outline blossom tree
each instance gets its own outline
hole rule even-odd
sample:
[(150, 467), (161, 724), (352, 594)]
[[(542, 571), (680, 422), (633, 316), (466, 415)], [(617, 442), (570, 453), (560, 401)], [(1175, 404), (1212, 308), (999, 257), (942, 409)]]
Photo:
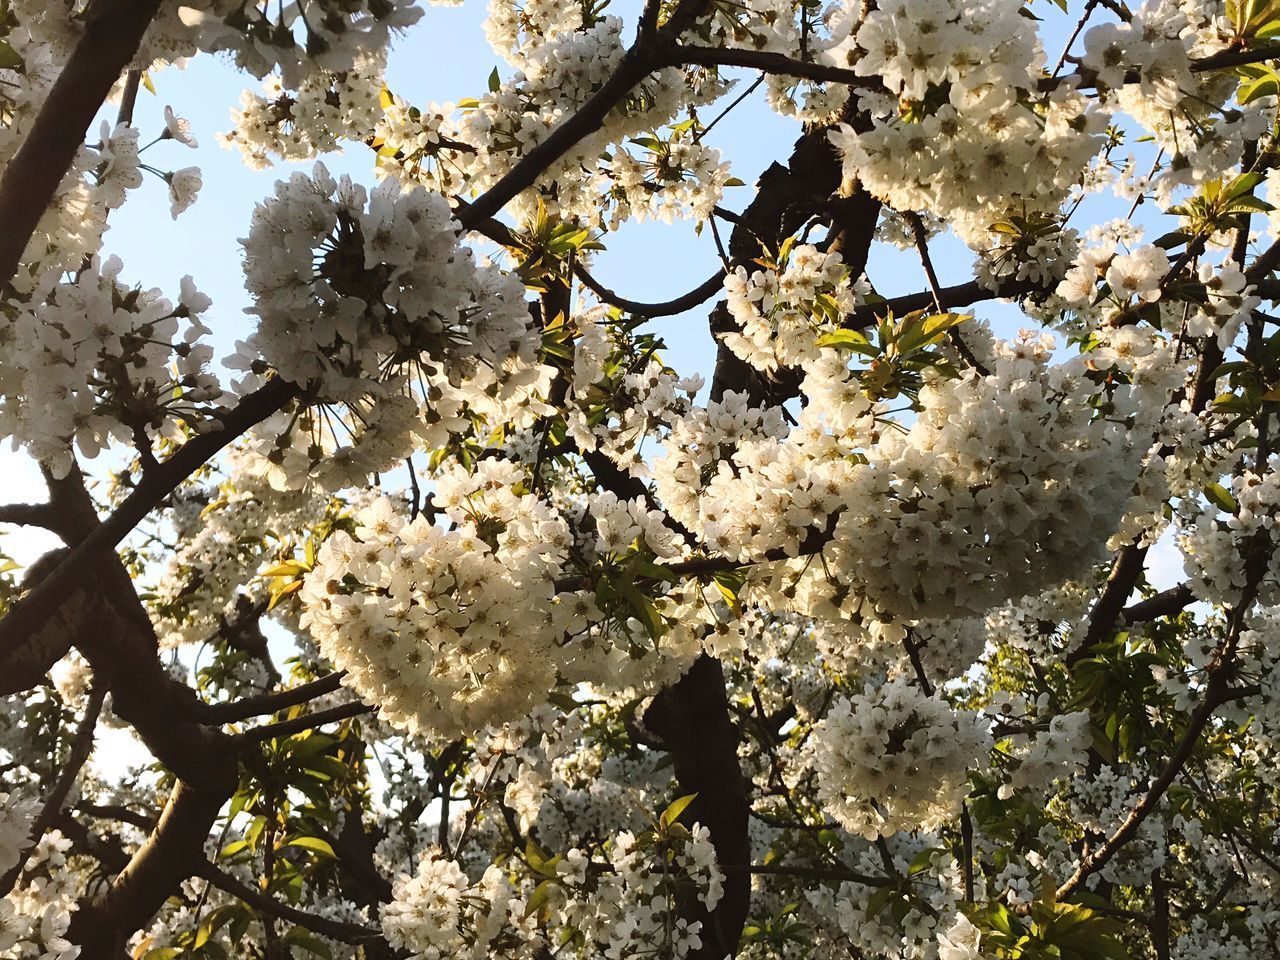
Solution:
[[(596, 0), (490, 0), (484, 31), (503, 65), (474, 100), (412, 104), (384, 81), (388, 43), (433, 21), (413, 0), (4, 0), (0, 19), (0, 433), (41, 465), (47, 499), (0, 505), (0, 523), (49, 530), (66, 545), (0, 581), (0, 957), (47, 960), (567, 958), (1270, 958), (1280, 956), (1280, 474), (1272, 418), (1280, 407), (1280, 248), (1267, 196), (1280, 177), (1280, 5), (1273, 0), (1090, 0), (1061, 14), (1062, 39), (1017, 0), (647, 0), (626, 23)], [(165, 171), (139, 159), (144, 141), (196, 146), (182, 115), (139, 98), (172, 64), (216, 53), (253, 78), (222, 141), (254, 167), (308, 159), (256, 206), (241, 242), (251, 321), (231, 356), (215, 360), (213, 304), (190, 275), (134, 288), (101, 245), (114, 210), (162, 180), (176, 218), (207, 188), (197, 166)], [(592, 275), (620, 225), (648, 218), (713, 235), (720, 265), (704, 284), (666, 303), (621, 296)], [(751, 190), (716, 148), (717, 121), (754, 92), (797, 128)], [(652, 321), (699, 309), (716, 350), (713, 370), (677, 370)], [(113, 776), (95, 748), (107, 729), (131, 731), (155, 763)], [(930, 249), (967, 246), (972, 279), (943, 286)], [(318, 157), (341, 148), (367, 159), (368, 183), (333, 176)], [(1184, 575), (1163, 590), (1150, 569), (1160, 550), (1180, 554)], [(1023, 318), (1020, 332), (994, 330), (983, 309), (998, 299)]]

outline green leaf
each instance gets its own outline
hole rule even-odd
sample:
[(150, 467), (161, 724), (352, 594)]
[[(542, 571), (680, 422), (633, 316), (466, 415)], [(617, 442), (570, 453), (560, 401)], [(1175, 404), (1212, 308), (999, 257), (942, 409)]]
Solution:
[(744, 186), (746, 185), (744, 181), (737, 177), (729, 177), (724, 183), (724, 187), (733, 187)]
[(897, 339), (898, 352), (905, 354), (930, 346), (940, 341), (948, 330), (957, 326), (969, 318), (967, 314), (948, 313), (928, 315), (917, 319), (910, 317), (904, 318), (903, 331)]
[(635, 612), (640, 620), (644, 623), (651, 638), (657, 640), (666, 632), (667, 626), (651, 600), (643, 595), (630, 580), (620, 579), (613, 583), (619, 594), (625, 599)]
[(495, 93), (501, 88), (501, 83), (497, 67), (495, 66), (488, 79), (488, 90)]
[(296, 576), (301, 573), (307, 572), (310, 568), (306, 566), (303, 562), (296, 560), (288, 560), (261, 572), (258, 576), (262, 578), (275, 577), (291, 577)]
[(930, 867), (932, 863), (932, 859), (937, 850), (935, 847), (926, 847), (915, 856), (908, 867), (907, 876), (912, 877), (924, 871)]
[(660, 816), (660, 824), (665, 827), (676, 821), (684, 811), (696, 798), (698, 794), (694, 793), (680, 797), (670, 803)]
[(850, 329), (836, 329), (820, 336), (816, 342), (819, 347), (830, 347), (838, 349), (848, 349), (863, 355), (873, 356), (879, 353), (866, 336), (859, 331)]
[(539, 911), (547, 901), (550, 895), (552, 887), (552, 881), (548, 880), (540, 881), (527, 901), (524, 917), (528, 917), (533, 915)]
[(1238, 508), (1237, 504), (1230, 492), (1220, 484), (1212, 483), (1203, 488), (1206, 499), (1226, 512), (1235, 513)]
[(288, 842), (285, 846), (294, 846), (313, 851), (323, 856), (333, 859), (335, 855), (333, 850), (329, 843), (317, 837), (299, 837)]
[(1165, 234), (1154, 241), (1154, 245), (1163, 249), (1171, 249), (1185, 244), (1189, 238), (1184, 232), (1176, 230)]
[(19, 69), (24, 66), (24, 62), (22, 58), (13, 48), (10, 44), (3, 40), (0, 40), (0, 68), (7, 69)]
[(866, 907), (866, 915), (870, 918), (875, 918), (880, 914), (896, 892), (892, 887), (881, 887), (874, 892), (868, 899)]
[(243, 909), (241, 904), (228, 904), (213, 910), (203, 921), (197, 931), (193, 946), (198, 949), (206, 944), (217, 930), (227, 923), (239, 912)]
[(328, 945), (308, 930), (299, 926), (294, 926), (284, 938), (290, 945), (298, 947), (312, 954), (328, 960), (332, 960), (332, 953)]

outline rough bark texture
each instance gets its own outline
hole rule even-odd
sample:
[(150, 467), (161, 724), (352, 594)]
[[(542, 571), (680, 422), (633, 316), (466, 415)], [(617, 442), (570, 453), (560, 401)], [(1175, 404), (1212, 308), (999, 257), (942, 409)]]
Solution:
[[(699, 794), (686, 813), (687, 823), (697, 821), (708, 827), (720, 863), (741, 868), (727, 872), (723, 899), (710, 914), (698, 901), (687, 905), (686, 918), (702, 921), (702, 948), (690, 955), (697, 960), (721, 960), (736, 953), (750, 905), (748, 821), (750, 814), (748, 787), (737, 760), (739, 732), (730, 719), (723, 668), (719, 661), (703, 654), (679, 682), (659, 693), (644, 715), (644, 726), (657, 735), (672, 758), (682, 794)], [(736, 221), (728, 251), (733, 265), (747, 264), (764, 252), (764, 245), (776, 250), (781, 241), (815, 216), (829, 225), (829, 247), (839, 250), (855, 277), (864, 271), (881, 204), (859, 189), (842, 190), (840, 160), (828, 139), (825, 127), (808, 129), (796, 143), (787, 165), (774, 163), (760, 177), (756, 198)], [(747, 392), (751, 404), (779, 404), (798, 395), (802, 371), (783, 370), (770, 380), (732, 354), (720, 341), (711, 389), (712, 399), (719, 399), (727, 391)], [(711, 331), (718, 340), (735, 327), (723, 302), (711, 314)], [(846, 115), (856, 126), (862, 119), (850, 113)]]
[(0, 287), (6, 286), (16, 273), (21, 256), (83, 142), (85, 132), (113, 86), (137, 51), (140, 41), (159, 8), (161, 0), (96, 0), (86, 12), (84, 33), (42, 107), (25, 139), (0, 178), (0, 222), (5, 225), (0, 234)]
[[(645, 727), (657, 735), (674, 758), (674, 769), (683, 793), (698, 794), (682, 817), (682, 822), (698, 822), (709, 829), (719, 863), (742, 864), (749, 862), (747, 786), (737, 761), (738, 732), (730, 720), (723, 670), (720, 661), (703, 654), (677, 683), (659, 693), (644, 714)], [(686, 918), (702, 922), (702, 948), (689, 956), (698, 960), (718, 960), (735, 952), (750, 904), (750, 874), (741, 870), (726, 873), (722, 902), (710, 913), (696, 899), (686, 907)]]
[(204, 844), (212, 824), (235, 784), (234, 767), (223, 765), (221, 790), (212, 784), (199, 789), (180, 780), (175, 783), (159, 821), (147, 840), (113, 881), (105, 893), (82, 904), (75, 914), (67, 936), (71, 943), (81, 946), (80, 960), (113, 960), (124, 955), (125, 942), (138, 929), (144, 926), (183, 880), (192, 875), (195, 866), (204, 859)]

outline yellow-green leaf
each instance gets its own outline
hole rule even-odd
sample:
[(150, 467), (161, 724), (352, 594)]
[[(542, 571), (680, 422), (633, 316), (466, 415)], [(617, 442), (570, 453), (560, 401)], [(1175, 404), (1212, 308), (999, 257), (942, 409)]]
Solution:
[(675, 822), (689, 805), (696, 799), (697, 794), (695, 793), (680, 797), (670, 803), (660, 816), (660, 824), (665, 827)]

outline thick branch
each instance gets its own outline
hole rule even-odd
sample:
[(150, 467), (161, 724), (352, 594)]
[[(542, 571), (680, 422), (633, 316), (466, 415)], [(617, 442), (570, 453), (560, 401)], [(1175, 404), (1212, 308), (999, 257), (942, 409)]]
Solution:
[(1184, 583), (1135, 603), (1123, 609), (1120, 619), (1123, 624), (1133, 624), (1151, 621), (1179, 613), (1194, 600), (1190, 587)]
[(101, 556), (121, 541), (178, 486), (234, 439), (281, 408), (296, 395), (297, 387), (277, 377), (242, 399), (238, 405), (222, 417), (222, 428), (193, 438), (171, 457), (148, 472), (133, 491), (110, 516), (99, 524), (73, 549), (56, 569), (0, 620), (0, 656), (4, 656), (42, 626), (63, 603), (70, 590), (101, 560)]
[[(703, 653), (679, 682), (659, 693), (645, 712), (642, 723), (660, 737), (674, 761), (675, 773), (683, 792), (698, 794), (686, 812), (687, 823), (698, 822), (708, 828), (720, 864), (745, 864), (751, 859), (748, 835), (749, 806), (746, 784), (737, 761), (738, 732), (730, 720), (723, 671), (719, 661)], [(702, 948), (690, 954), (691, 960), (716, 960), (735, 953), (748, 910), (750, 898), (750, 877), (746, 872), (728, 873), (724, 886), (724, 896), (714, 911), (708, 912), (699, 901), (686, 906), (687, 918), (702, 921)]]
[(1143, 571), (1148, 548), (1134, 543), (1129, 544), (1122, 549), (1114, 562), (1106, 584), (1091, 612), (1086, 636), (1080, 646), (1066, 656), (1065, 661), (1069, 667), (1090, 655), (1091, 650), (1109, 637), (1122, 611), (1125, 602), (1132, 593), (1137, 582)]
[(524, 190), (532, 186), (545, 171), (583, 139), (600, 128), (608, 114), (630, 93), (631, 89), (659, 65), (648, 46), (637, 44), (626, 52), (614, 73), (580, 108), (519, 160), (497, 183), (468, 206), (458, 211), (457, 219), (468, 230), (475, 229), (503, 209), (506, 204)]
[[(1243, 48), (1225, 50), (1205, 57), (1191, 60), (1188, 67), (1193, 74), (1231, 68), (1280, 58), (1280, 43), (1251, 49)], [(1041, 92), (1051, 91), (1066, 83), (1074, 83), (1083, 88), (1096, 86), (1097, 74), (1089, 70), (1081, 70), (1076, 73), (1063, 76), (1043, 78), (1037, 86)], [(1126, 72), (1123, 82), (1127, 85), (1139, 83), (1141, 79), (1141, 72), (1135, 68)]]
[(117, 79), (136, 53), (142, 37), (160, 6), (160, 0), (97, 0), (89, 5), (82, 36), (50, 91), (22, 144), (0, 176), (0, 256), (0, 287), (8, 285), (17, 270), (21, 256), (83, 142), (86, 131)]
[[(975, 281), (937, 289), (936, 303), (944, 309), (967, 306), (989, 300), (1019, 297), (1042, 290), (1041, 286), (1027, 280), (1002, 282), (994, 291)], [(935, 297), (932, 291), (923, 291), (918, 293), (908, 294), (858, 306), (846, 320), (846, 326), (865, 327), (875, 322), (877, 318), (891, 311), (896, 317), (917, 310), (928, 309), (935, 306)]]
[(285, 690), (213, 705), (200, 704), (196, 710), (196, 719), (208, 724), (222, 724), (242, 721), (253, 717), (276, 713), (281, 710), (311, 701), (339, 689), (346, 671), (337, 671), (320, 678)]
[(9, 524), (27, 526), (35, 526), (57, 532), (58, 528), (57, 516), (51, 504), (6, 504), (0, 506), (0, 524)]
[(223, 770), (223, 779), (217, 788), (199, 789), (180, 780), (176, 782), (156, 828), (103, 895), (81, 905), (75, 914), (67, 936), (71, 943), (82, 946), (80, 960), (116, 960), (134, 931), (143, 927), (182, 881), (204, 860), (204, 845), (214, 820), (236, 784), (235, 767)]

